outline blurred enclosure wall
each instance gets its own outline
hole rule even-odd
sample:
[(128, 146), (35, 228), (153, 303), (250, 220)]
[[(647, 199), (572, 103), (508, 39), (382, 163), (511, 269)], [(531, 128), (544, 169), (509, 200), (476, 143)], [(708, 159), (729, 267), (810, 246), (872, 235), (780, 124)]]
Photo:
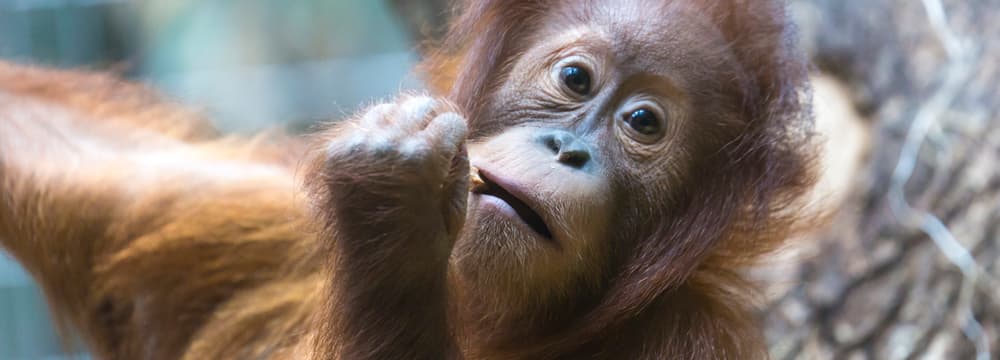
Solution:
[[(224, 131), (248, 132), (268, 127), (288, 127), (298, 132), (317, 120), (337, 118), (354, 111), (359, 105), (420, 85), (408, 74), (416, 57), (409, 26), (397, 17), (390, 2), (362, 0), (252, 0), (230, 1), (198, 0), (0, 0), (0, 59), (56, 67), (113, 70), (135, 80), (150, 83), (170, 97), (205, 113)], [(0, 252), (0, 360), (49, 358), (62, 353), (47, 316), (43, 296), (16, 264)], [(435, 16), (437, 12), (422, 10), (420, 2), (401, 2), (411, 13)]]
[[(174, 97), (204, 110), (225, 130), (246, 131), (271, 126), (273, 122), (299, 122), (327, 118), (331, 115), (351, 111), (359, 103), (396, 92), (407, 75), (414, 57), (407, 29), (382, 1), (344, 0), (333, 1), (313, 0), (290, 1), (272, 0), (219, 1), (170, 0), (150, 1), (108, 0), (0, 0), (0, 57), (52, 66), (115, 69), (130, 77), (152, 84)], [(412, 87), (413, 83), (404, 81), (401, 86)]]

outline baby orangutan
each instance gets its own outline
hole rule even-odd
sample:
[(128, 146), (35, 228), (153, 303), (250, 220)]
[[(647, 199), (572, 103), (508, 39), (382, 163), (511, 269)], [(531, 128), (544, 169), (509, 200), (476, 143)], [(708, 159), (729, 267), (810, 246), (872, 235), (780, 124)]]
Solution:
[(409, 95), (372, 107), (313, 136), (311, 142), (261, 137), (251, 141), (216, 136), (195, 116), (161, 103), (141, 88), (102, 76), (0, 65), (0, 241), (39, 281), (59, 321), (80, 334), (98, 359), (314, 358), (319, 359), (759, 359), (767, 356), (750, 301), (755, 291), (741, 272), (777, 246), (802, 222), (794, 206), (810, 182), (811, 121), (805, 109), (806, 70), (793, 45), (782, 3), (763, 0), (654, 0), (508, 1), (469, 1), (444, 42), (423, 65), (432, 96)]

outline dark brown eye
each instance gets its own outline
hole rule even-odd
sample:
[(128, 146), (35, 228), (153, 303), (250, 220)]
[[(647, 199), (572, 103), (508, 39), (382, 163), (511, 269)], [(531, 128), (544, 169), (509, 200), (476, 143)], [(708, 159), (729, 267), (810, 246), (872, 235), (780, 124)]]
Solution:
[(591, 88), (591, 78), (589, 73), (583, 68), (576, 66), (565, 66), (560, 71), (560, 77), (564, 85), (570, 90), (579, 95), (589, 95)]
[(641, 134), (646, 135), (654, 135), (660, 132), (661, 124), (655, 113), (647, 109), (642, 108), (625, 115), (624, 120), (632, 129)]

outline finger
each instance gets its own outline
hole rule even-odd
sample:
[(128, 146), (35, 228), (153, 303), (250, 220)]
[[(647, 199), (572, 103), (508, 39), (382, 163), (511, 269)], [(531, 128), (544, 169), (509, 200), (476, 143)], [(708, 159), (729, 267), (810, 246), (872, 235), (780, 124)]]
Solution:
[(445, 224), (445, 228), (451, 241), (454, 241), (464, 224), (467, 210), (467, 201), (470, 183), (469, 176), (470, 166), (465, 146), (461, 146), (459, 150), (452, 159), (449, 173), (446, 179), (442, 193), (442, 202), (441, 207)]
[(381, 104), (369, 109), (362, 117), (360, 124), (361, 129), (368, 132), (385, 129), (388, 125), (389, 121), (396, 116), (398, 106), (395, 104)]
[(436, 149), (444, 152), (449, 160), (458, 152), (460, 146), (466, 139), (468, 130), (465, 119), (461, 116), (455, 113), (450, 112), (436, 116), (418, 135), (422, 137), (426, 137), (432, 144), (435, 144)]
[(394, 123), (398, 135), (403, 136), (409, 136), (423, 128), (429, 120), (438, 102), (430, 97), (422, 96), (418, 96), (406, 100), (400, 107), (400, 113)]

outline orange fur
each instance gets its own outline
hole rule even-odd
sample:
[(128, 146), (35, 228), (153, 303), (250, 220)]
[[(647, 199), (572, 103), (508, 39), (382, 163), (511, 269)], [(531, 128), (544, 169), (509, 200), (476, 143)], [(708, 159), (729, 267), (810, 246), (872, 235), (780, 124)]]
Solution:
[[(96, 357), (107, 359), (319, 358), (451, 358), (530, 359), (609, 358), (749, 359), (767, 357), (752, 313), (754, 288), (740, 274), (809, 220), (797, 215), (796, 201), (811, 183), (808, 107), (802, 99), (806, 72), (792, 47), (783, 9), (771, 1), (661, 1), (649, 1), (667, 7), (681, 3), (717, 28), (726, 45), (716, 50), (739, 70), (720, 71), (706, 84), (722, 90), (690, 89), (712, 93), (718, 122), (688, 142), (690, 163), (669, 187), (652, 175), (632, 181), (649, 184), (668, 218), (629, 217), (613, 224), (625, 229), (643, 229), (643, 238), (617, 239), (601, 265), (588, 265), (588, 291), (575, 292), (574, 284), (551, 284), (562, 296), (501, 301), (510, 296), (485, 284), (465, 288), (446, 258), (460, 222), (446, 216), (443, 225), (414, 235), (395, 208), (364, 208), (411, 192), (379, 192), (393, 180), (345, 160), (332, 171), (322, 143), (307, 152), (309, 142), (269, 134), (247, 139), (221, 137), (196, 114), (168, 104), (142, 86), (124, 83), (107, 75), (37, 69), (0, 63), (0, 243), (39, 281), (60, 324), (78, 331)], [(579, 1), (471, 1), (440, 48), (425, 65), (431, 90), (449, 96), (470, 118), (470, 132), (481, 138), (503, 124), (478, 118), (499, 105), (499, 81), (526, 75), (510, 73), (513, 61), (527, 52), (540, 25), (560, 18), (549, 12), (560, 5), (589, 15), (590, 6), (616, 6), (614, 2)], [(342, 140), (358, 117), (318, 134), (319, 141)], [(310, 166), (301, 180), (296, 178), (300, 161)], [(344, 183), (356, 184), (359, 191), (337, 192)], [(529, 304), (515, 311), (496, 304)], [(628, 200), (644, 201), (638, 193)]]
[[(308, 318), (319, 281), (316, 275), (318, 264), (301, 199), (292, 177), (295, 154), (270, 139), (247, 141), (215, 137), (206, 123), (189, 112), (167, 105), (143, 88), (102, 75), (34, 69), (1, 64), (0, 73), (0, 147), (0, 238), (4, 247), (38, 279), (60, 324), (75, 328), (98, 358), (133, 359), (216, 358), (219, 354), (255, 356), (276, 351), (288, 345), (300, 323)], [(222, 343), (212, 339), (232, 339)]]

